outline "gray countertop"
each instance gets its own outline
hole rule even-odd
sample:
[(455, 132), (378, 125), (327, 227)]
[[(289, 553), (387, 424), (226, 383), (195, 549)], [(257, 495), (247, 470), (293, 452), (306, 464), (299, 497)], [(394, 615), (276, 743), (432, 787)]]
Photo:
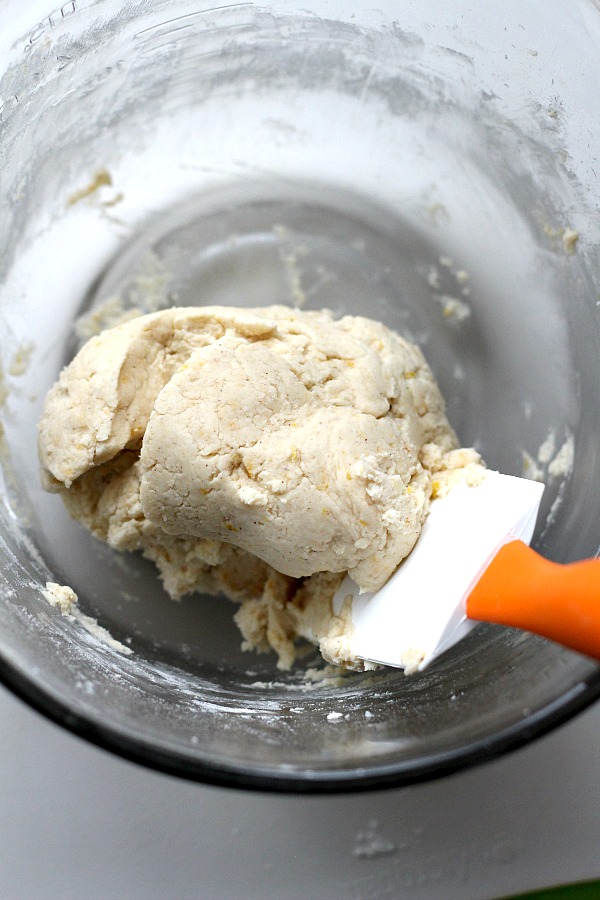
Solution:
[(489, 898), (527, 889), (600, 876), (600, 704), (536, 743), (492, 763), (428, 784), (351, 796), (313, 797), (257, 794), (199, 785), (149, 771), (104, 752), (63, 731), (0, 688), (0, 898), (14, 900), (113, 898), (233, 900), (239, 898), (386, 900), (393, 898)]

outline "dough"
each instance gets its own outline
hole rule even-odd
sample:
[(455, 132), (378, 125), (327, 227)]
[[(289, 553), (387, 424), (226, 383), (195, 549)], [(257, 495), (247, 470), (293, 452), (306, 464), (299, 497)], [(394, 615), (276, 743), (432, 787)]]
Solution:
[(445, 417), (443, 400), (420, 350), (381, 324), (365, 318), (346, 316), (336, 321), (328, 311), (309, 312), (274, 306), (258, 309), (174, 308), (136, 318), (91, 338), (63, 373), (48, 395), (40, 424), (39, 449), (45, 487), (60, 492), (72, 515), (117, 550), (140, 550), (157, 564), (167, 592), (175, 598), (191, 591), (221, 592), (243, 604), (235, 617), (248, 648), (277, 650), (281, 667), (292, 665), (298, 635), (317, 643), (327, 660), (360, 668), (343, 647), (349, 624), (345, 612), (334, 617), (330, 599), (347, 570), (362, 589), (372, 591), (383, 585), (417, 540), (432, 498), (446, 491), (456, 478), (477, 479), (483, 467), (474, 450), (457, 449), (457, 440)]

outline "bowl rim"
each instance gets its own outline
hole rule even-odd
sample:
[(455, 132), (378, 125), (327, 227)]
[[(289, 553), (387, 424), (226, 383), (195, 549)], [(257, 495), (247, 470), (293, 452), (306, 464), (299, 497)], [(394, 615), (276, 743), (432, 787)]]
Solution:
[(400, 787), (435, 780), (485, 763), (526, 745), (552, 731), (592, 705), (600, 696), (600, 665), (586, 677), (581, 679), (562, 695), (492, 735), (477, 739), (461, 747), (433, 753), (416, 761), (406, 761), (349, 770), (345, 769), (268, 772), (260, 769), (223, 764), (217, 761), (196, 760), (182, 754), (168, 752), (140, 739), (125, 736), (117, 729), (71, 710), (25, 677), (7, 661), (0, 657), (0, 682), (14, 695), (46, 718), (89, 743), (121, 758), (159, 772), (204, 784), (271, 793), (320, 794), (341, 794)]

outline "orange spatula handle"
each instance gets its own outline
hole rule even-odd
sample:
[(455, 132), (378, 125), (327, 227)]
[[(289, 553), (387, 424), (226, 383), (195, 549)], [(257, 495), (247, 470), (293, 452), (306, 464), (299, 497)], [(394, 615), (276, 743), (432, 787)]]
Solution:
[(600, 558), (563, 565), (546, 560), (521, 541), (516, 540), (506, 544), (499, 551), (467, 599), (467, 616), (473, 619), (520, 628), (545, 637), (600, 660)]

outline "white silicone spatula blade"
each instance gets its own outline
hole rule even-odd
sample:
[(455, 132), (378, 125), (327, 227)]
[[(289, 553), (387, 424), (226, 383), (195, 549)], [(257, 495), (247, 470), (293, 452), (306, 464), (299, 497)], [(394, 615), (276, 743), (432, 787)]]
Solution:
[(471, 588), (499, 548), (507, 541), (515, 538), (530, 543), (544, 486), (540, 483), (489, 471), (480, 485), (471, 487), (460, 483), (445, 497), (434, 500), (416, 546), (385, 585), (375, 594), (361, 593), (353, 581), (347, 577), (334, 597), (334, 608), (338, 611), (346, 597), (351, 594), (353, 631), (350, 640), (352, 651), (358, 658), (407, 669), (423, 668), (435, 657), (461, 639), (476, 624), (465, 617), (465, 602)]

